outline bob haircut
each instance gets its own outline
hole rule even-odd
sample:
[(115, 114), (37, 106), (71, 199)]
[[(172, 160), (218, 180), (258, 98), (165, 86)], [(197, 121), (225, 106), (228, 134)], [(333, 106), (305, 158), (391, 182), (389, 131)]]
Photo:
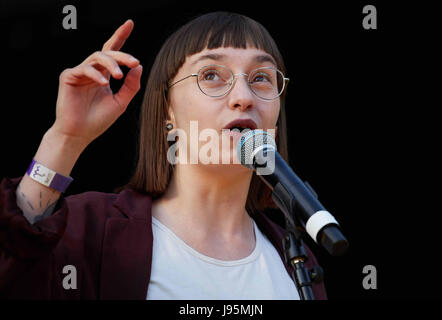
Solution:
[[(285, 68), (282, 57), (274, 41), (266, 29), (259, 23), (245, 16), (239, 14), (226, 12), (214, 12), (202, 15), (189, 22), (176, 31), (165, 41), (152, 66), (145, 91), (140, 113), (139, 124), (139, 138), (137, 150), (138, 157), (134, 173), (126, 185), (115, 189), (116, 193), (125, 188), (130, 188), (142, 193), (148, 193), (154, 198), (158, 198), (166, 191), (173, 173), (173, 166), (167, 161), (167, 151), (169, 147), (165, 125), (168, 119), (168, 84), (176, 75), (188, 56), (198, 53), (205, 49), (213, 49), (221, 47), (245, 48), (252, 47), (263, 50), (274, 58), (277, 64), (277, 68), (286, 74)], [(276, 208), (271, 196), (271, 191), (254, 172), (250, 186), (246, 206), (247, 212), (252, 215), (267, 208)], [(278, 151), (284, 159), (288, 161), (285, 107), (285, 101), (286, 89), (280, 97), (280, 113), (278, 118), (276, 140)]]

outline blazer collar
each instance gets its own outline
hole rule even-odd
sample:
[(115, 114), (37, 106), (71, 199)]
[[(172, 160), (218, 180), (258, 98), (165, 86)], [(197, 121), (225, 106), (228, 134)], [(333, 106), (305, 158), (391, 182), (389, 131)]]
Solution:
[(136, 191), (132, 189), (123, 189), (118, 195), (116, 199), (113, 204), (113, 206), (119, 209), (129, 218), (147, 220), (151, 221), (151, 216), (152, 198), (147, 193), (143, 193)]

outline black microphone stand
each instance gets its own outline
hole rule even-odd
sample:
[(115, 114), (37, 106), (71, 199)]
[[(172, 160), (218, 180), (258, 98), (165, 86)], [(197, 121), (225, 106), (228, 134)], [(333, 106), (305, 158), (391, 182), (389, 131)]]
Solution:
[(313, 273), (313, 271), (307, 269), (304, 265), (307, 262), (308, 258), (301, 239), (301, 232), (294, 226), (289, 225), (286, 218), (286, 224), (287, 236), (283, 240), (283, 244), (286, 260), (293, 268), (293, 275), (292, 277), (297, 287), (301, 300), (315, 300), (312, 289), (312, 281), (317, 277), (317, 273)]
[[(289, 199), (282, 199), (281, 196), (287, 194), (284, 192), (278, 192), (278, 184), (274, 189), (272, 195), (273, 199), (285, 216), (285, 227), (287, 234), (283, 241), (283, 246), (285, 255), (286, 263), (290, 263), (293, 269), (292, 279), (297, 287), (301, 300), (315, 300), (312, 288), (312, 282), (318, 283), (322, 282), (323, 276), (322, 268), (318, 267), (308, 271), (304, 264), (308, 261), (308, 257), (304, 248), (302, 240), (303, 233), (305, 233), (303, 229), (298, 227), (294, 219), (294, 201), (290, 201)], [(316, 193), (313, 194), (317, 197)]]

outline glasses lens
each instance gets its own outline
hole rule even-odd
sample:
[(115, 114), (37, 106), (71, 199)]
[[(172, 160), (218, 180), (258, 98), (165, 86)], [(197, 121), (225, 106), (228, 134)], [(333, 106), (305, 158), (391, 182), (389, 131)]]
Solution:
[(201, 69), (198, 74), (198, 85), (201, 90), (207, 95), (214, 97), (221, 96), (225, 94), (229, 89), (232, 84), (233, 80), (233, 75), (231, 71), (226, 67), (215, 65), (209, 65)]
[(274, 68), (268, 67), (255, 69), (249, 76), (249, 80), (250, 86), (257, 96), (269, 100), (274, 99), (280, 95), (284, 89), (284, 77), (281, 71)]

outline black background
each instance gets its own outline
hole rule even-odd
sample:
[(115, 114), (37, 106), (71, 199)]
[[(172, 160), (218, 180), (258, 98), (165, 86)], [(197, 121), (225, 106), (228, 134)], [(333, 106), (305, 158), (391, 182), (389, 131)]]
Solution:
[[(296, 173), (313, 186), (325, 207), (337, 218), (350, 242), (350, 251), (343, 257), (333, 257), (309, 242), (325, 271), (325, 281), (330, 299), (441, 298), (440, 287), (437, 227), (425, 216), (437, 217), (440, 211), (436, 206), (427, 215), (422, 206), (428, 202), (430, 186), (424, 181), (426, 165), (416, 166), (416, 159), (426, 157), (423, 140), (417, 136), (432, 126), (421, 118), (426, 96), (417, 94), (416, 88), (425, 78), (413, 76), (428, 67), (426, 40), (435, 41), (430, 35), (429, 19), (417, 20), (433, 10), (424, 5), (393, 3), (350, 1), (346, 2), (328, 1), (287, 2), (217, 1), (198, 2), (192, 1), (45, 1), (2, 1), (1, 15), (2, 45), (2, 104), (0, 111), (1, 158), (0, 178), (22, 176), (38, 148), (42, 136), (54, 121), (59, 74), (66, 68), (76, 66), (98, 49), (128, 17), (134, 20), (135, 28), (122, 50), (137, 57), (143, 66), (142, 88), (119, 120), (83, 152), (71, 174), (74, 179), (65, 196), (93, 190), (109, 192), (129, 180), (135, 156), (136, 123), (149, 70), (161, 45), (170, 34), (193, 17), (206, 12), (222, 10), (242, 13), (262, 23), (273, 36), (281, 51), (291, 80), (288, 88), (287, 105), (290, 163)], [(375, 5), (378, 12), (378, 30), (365, 30), (362, 26), (362, 8), (367, 4)], [(76, 30), (65, 30), (62, 26), (63, 17), (62, 8), (68, 4), (75, 5), (78, 17)], [(374, 265), (377, 269), (377, 290), (364, 290), (362, 269), (365, 265)]]

